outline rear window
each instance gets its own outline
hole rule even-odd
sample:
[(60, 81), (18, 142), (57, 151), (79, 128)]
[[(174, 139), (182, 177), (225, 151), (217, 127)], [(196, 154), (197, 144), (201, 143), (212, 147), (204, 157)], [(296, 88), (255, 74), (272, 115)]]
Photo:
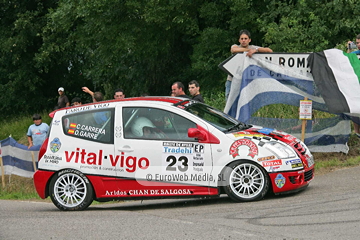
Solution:
[(114, 139), (113, 135), (114, 129), (114, 108), (111, 109), (81, 112), (73, 114), (66, 115), (62, 117), (62, 121), (63, 131), (65, 135), (86, 140), (110, 144), (114, 143)]

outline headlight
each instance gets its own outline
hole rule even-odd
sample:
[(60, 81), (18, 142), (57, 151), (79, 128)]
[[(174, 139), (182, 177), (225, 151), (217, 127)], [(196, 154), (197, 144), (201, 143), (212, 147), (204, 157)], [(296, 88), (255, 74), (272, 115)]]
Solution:
[(293, 158), (297, 156), (295, 152), (288, 146), (282, 144), (278, 142), (269, 142), (265, 144), (265, 147), (269, 150), (274, 153), (274, 155), (281, 159)]

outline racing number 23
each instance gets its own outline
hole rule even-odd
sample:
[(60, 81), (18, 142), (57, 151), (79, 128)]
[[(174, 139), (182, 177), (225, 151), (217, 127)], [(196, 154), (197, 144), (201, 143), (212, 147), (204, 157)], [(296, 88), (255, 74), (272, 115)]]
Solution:
[[(167, 171), (176, 171), (177, 167), (179, 170), (179, 171), (183, 172), (187, 171), (188, 167), (188, 158), (184, 156), (179, 157), (179, 159), (178, 159), (174, 156), (171, 155), (166, 158), (166, 162), (169, 162), (169, 164), (166, 168)], [(181, 165), (175, 166), (174, 165), (178, 162), (180, 162)]]

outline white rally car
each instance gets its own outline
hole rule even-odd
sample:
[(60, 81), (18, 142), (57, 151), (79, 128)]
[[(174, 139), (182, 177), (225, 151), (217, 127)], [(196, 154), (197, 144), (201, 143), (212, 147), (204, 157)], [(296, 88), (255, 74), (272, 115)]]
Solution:
[(88, 207), (93, 200), (102, 201), (175, 197), (216, 197), (225, 192), (234, 201), (250, 201), (262, 199), (269, 190), (276, 194), (298, 191), (307, 187), (314, 175), (314, 159), (308, 148), (298, 139), (288, 134), (272, 129), (244, 124), (223, 113), (207, 105), (187, 99), (168, 97), (142, 97), (107, 101), (56, 110), (49, 115), (53, 118), (49, 135), (42, 146), (39, 153), (38, 171), (34, 174), (34, 182), (38, 193), (41, 198), (49, 197), (60, 210), (82, 210)]

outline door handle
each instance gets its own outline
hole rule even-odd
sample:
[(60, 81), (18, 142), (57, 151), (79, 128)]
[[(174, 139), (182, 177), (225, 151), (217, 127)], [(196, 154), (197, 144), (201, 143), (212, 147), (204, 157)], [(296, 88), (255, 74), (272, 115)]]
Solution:
[(122, 148), (118, 148), (118, 151), (123, 152), (133, 152), (134, 150), (128, 145), (123, 146)]

